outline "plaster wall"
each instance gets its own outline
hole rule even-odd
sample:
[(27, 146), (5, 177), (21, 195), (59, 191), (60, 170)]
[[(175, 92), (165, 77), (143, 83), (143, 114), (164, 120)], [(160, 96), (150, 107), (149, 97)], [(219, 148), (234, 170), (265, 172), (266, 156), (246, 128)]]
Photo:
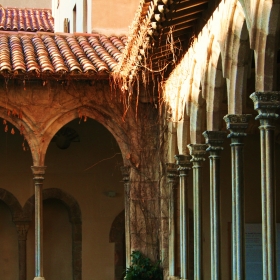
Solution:
[[(116, 216), (124, 209), (123, 196), (123, 185), (119, 168), (122, 162), (118, 147), (112, 135), (100, 124), (92, 120), (82, 121), (79, 125), (79, 120), (76, 119), (68, 125), (75, 129), (79, 135), (81, 141), (72, 143), (68, 149), (64, 150), (59, 149), (55, 143), (51, 143), (47, 152), (46, 163), (47, 167), (44, 184), (44, 189), (51, 188), (59, 188), (76, 199), (80, 206), (82, 215), (82, 279), (114, 279), (114, 244), (109, 242), (109, 234), (112, 223)], [(71, 279), (71, 239), (72, 235), (68, 212), (63, 204), (58, 201), (47, 200), (44, 204), (44, 272), (46, 279)], [(34, 194), (34, 190), (31, 169), (32, 162), (30, 152), (22, 150), (22, 138), (17, 130), (15, 135), (11, 135), (10, 130), (6, 133), (0, 129), (0, 169), (1, 182), (0, 187), (9, 191), (17, 198), (22, 206)], [(17, 240), (16, 231), (5, 205), (0, 206), (0, 214), (7, 218), (1, 220), (4, 224), (5, 232), (0, 228), (1, 251), (5, 249), (5, 258), (0, 259), (0, 279), (17, 279), (18, 272), (17, 253)], [(30, 227), (27, 237), (27, 279), (34, 279), (34, 221)], [(105, 196), (105, 191), (117, 191), (117, 196), (113, 198)], [(6, 270), (13, 274), (8, 278), (3, 276)], [(13, 233), (6, 233), (7, 230)], [(10, 261), (5, 263), (5, 259)]]
[(55, 20), (55, 32), (64, 32), (64, 19), (68, 17), (70, 26), (70, 33), (77, 32), (82, 32), (91, 33), (96, 32), (107, 35), (120, 35), (127, 34), (129, 25), (131, 24), (139, 4), (139, 0), (128, 0), (116, 1), (110, 0), (106, 1), (98, 0), (94, 1), (90, 0), (86, 1), (87, 0), (52, 0), (52, 9)]
[(17, 0), (9, 1), (11, 0), (2, 0), (0, 4), (4, 7), (8, 7), (25, 8), (45, 8), (50, 9), (52, 8), (52, 4), (51, 0), (46, 0), (48, 1), (42, 0), (27, 0), (23, 1)]

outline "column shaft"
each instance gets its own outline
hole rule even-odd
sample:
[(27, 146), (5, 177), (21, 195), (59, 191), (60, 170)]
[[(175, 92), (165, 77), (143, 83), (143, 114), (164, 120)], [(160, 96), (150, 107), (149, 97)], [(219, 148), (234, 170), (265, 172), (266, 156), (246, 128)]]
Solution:
[(178, 183), (178, 173), (176, 164), (168, 163), (167, 164), (167, 173), (169, 188), (169, 277), (175, 276), (175, 269), (176, 265), (175, 260), (176, 256), (175, 255), (175, 240), (176, 236), (175, 223), (175, 193), (176, 187)]
[(35, 184), (35, 276), (34, 280), (42, 280), (44, 279), (43, 274), (43, 205), (42, 192), (44, 176), (46, 167), (38, 166), (32, 166), (33, 176), (35, 177), (33, 177)]
[(232, 240), (231, 238), (232, 246), (232, 280), (246, 280), (245, 259), (245, 238), (244, 225), (245, 221), (244, 204), (244, 182), (243, 145), (243, 139), (246, 135), (245, 132), (248, 126), (248, 121), (251, 115), (235, 115), (226, 115), (224, 119), (230, 132), (227, 138), (231, 138), (231, 151), (232, 173)]
[(124, 188), (124, 192), (125, 220), (125, 233), (126, 259), (126, 268), (128, 268), (131, 264), (131, 259), (130, 261), (131, 255), (131, 244), (130, 239), (131, 241), (130, 230), (130, 167), (128, 166), (124, 166), (120, 168), (123, 176)]
[(179, 193), (180, 199), (179, 197), (180, 213), (180, 272), (180, 279), (188, 279), (189, 273), (189, 247), (188, 243), (189, 239), (188, 220), (189, 222), (188, 207), (188, 199), (187, 194), (188, 190), (187, 185), (187, 178), (190, 162), (190, 156), (182, 155), (175, 156), (177, 162), (179, 174)]
[(199, 280), (203, 279), (202, 255), (202, 196), (202, 191), (201, 168), (201, 162), (205, 160), (203, 156), (206, 154), (207, 145), (203, 144), (189, 144), (188, 147), (190, 151), (190, 155), (192, 156), (191, 162), (193, 162), (193, 203), (194, 225), (194, 280)]
[(210, 228), (211, 250), (211, 280), (221, 280), (221, 267), (220, 260), (221, 262), (220, 249), (220, 229), (221, 225), (220, 216), (220, 151), (224, 149), (221, 146), (226, 136), (226, 132), (222, 131), (205, 131), (203, 134), (206, 140), (206, 142), (209, 146), (207, 150), (210, 152), (209, 161), (210, 159)]
[(269, 280), (273, 280), (277, 279), (276, 244), (276, 203), (275, 196), (276, 192), (275, 175), (274, 140), (275, 120), (279, 118), (277, 111), (280, 107), (280, 92), (255, 92), (249, 97), (253, 100), (255, 109), (260, 114), (255, 118), (260, 121), (261, 126), (259, 127), (260, 131), (261, 159), (261, 179), (262, 201), (262, 239), (263, 261), (263, 279)]

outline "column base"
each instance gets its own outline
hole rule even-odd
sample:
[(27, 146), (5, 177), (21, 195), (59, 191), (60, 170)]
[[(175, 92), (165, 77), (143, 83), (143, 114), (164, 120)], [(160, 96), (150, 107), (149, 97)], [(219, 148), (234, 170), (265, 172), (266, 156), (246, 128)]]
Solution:
[(45, 280), (45, 278), (43, 277), (35, 277), (34, 280)]
[(181, 279), (177, 276), (168, 276), (168, 280), (178, 280)]

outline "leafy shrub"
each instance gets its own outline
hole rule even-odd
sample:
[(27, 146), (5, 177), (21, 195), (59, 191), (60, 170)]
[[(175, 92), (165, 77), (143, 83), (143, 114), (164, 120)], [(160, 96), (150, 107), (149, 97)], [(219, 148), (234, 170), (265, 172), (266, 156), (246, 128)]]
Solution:
[(132, 265), (128, 268), (126, 270), (126, 275), (125, 279), (128, 280), (151, 280), (149, 279), (158, 280), (163, 280), (163, 272), (159, 261), (153, 263), (150, 259), (146, 257), (139, 251), (133, 251), (131, 255), (132, 259)]

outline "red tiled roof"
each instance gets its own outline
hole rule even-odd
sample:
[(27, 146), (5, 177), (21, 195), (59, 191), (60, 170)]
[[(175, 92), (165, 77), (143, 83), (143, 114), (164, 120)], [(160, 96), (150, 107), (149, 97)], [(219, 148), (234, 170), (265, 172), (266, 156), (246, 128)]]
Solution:
[(39, 76), (43, 74), (58, 74), (61, 76), (69, 74), (76, 74), (81, 77), (90, 74), (99, 74), (114, 71), (120, 60), (127, 38), (124, 36), (119, 38), (115, 36), (107, 37), (103, 35), (93, 34), (56, 34), (38, 32), (35, 34), (23, 32), (2, 32), (0, 34), (0, 72), (3, 76), (27, 74), (35, 76)]
[(22, 9), (18, 8), (3, 8), (0, 4), (0, 30), (13, 31), (23, 31), (34, 32), (38, 31), (49, 32), (54, 32), (54, 20), (50, 9), (36, 9), (26, 8)]

